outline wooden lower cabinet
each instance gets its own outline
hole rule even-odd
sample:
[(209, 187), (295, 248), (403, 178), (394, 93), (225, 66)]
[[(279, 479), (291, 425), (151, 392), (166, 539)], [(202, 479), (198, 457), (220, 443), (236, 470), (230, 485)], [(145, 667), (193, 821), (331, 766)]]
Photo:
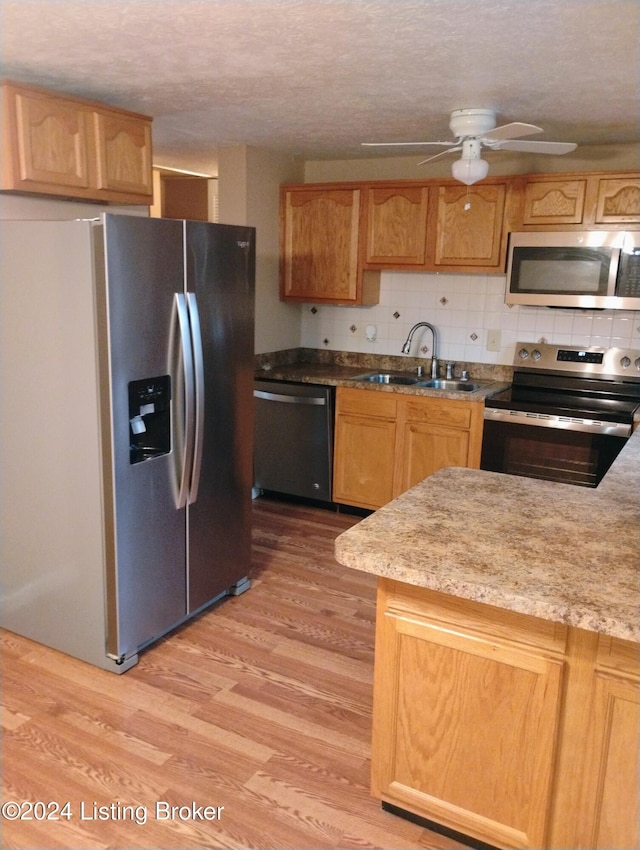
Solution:
[[(379, 578), (377, 615), (372, 756), (372, 794), (387, 803), (499, 848), (618, 848), (638, 848), (638, 788), (639, 664), (636, 646), (532, 617)], [(602, 663), (602, 641), (615, 651)], [(623, 652), (624, 663), (619, 665), (615, 654)]]
[(393, 478), (396, 436), (397, 396), (373, 391), (338, 388), (336, 394), (336, 409), (334, 450), (333, 501), (370, 509), (376, 509), (393, 498)]
[(481, 404), (434, 398), (414, 398), (406, 396), (401, 406), (398, 419), (398, 430), (394, 486), (394, 497), (441, 469), (448, 467), (462, 467), (479, 468), (481, 449), (483, 407)]
[(457, 466), (478, 468), (480, 463), (482, 428), (482, 404), (462, 401), (338, 387), (336, 395), (333, 501), (370, 509), (377, 509), (415, 484), (444, 467)]

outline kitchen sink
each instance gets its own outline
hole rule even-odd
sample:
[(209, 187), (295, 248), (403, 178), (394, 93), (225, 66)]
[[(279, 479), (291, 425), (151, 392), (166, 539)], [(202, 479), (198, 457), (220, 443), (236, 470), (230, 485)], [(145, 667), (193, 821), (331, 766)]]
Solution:
[(405, 373), (383, 372), (376, 372), (374, 373), (368, 373), (356, 376), (350, 380), (372, 383), (406, 385), (416, 385), (424, 379), (416, 375), (409, 375)]
[(480, 385), (467, 381), (461, 381), (441, 379), (434, 379), (425, 381), (419, 381), (418, 386), (422, 388), (434, 389), (453, 392), (471, 392), (478, 389)]

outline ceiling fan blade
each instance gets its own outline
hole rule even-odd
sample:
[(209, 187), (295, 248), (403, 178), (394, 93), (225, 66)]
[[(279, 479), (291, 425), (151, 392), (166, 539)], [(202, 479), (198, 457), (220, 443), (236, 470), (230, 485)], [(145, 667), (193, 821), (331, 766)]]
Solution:
[(453, 152), (462, 150), (462, 146), (458, 145), (450, 148), (448, 150), (442, 151), (428, 158), (417, 163), (418, 166), (425, 164)]
[(361, 146), (377, 147), (388, 146), (386, 147), (397, 146), (399, 147), (404, 146), (428, 146), (432, 145), (443, 146), (451, 146), (457, 143), (454, 141), (423, 141), (421, 142), (393, 142), (383, 143), (385, 142), (377, 143), (361, 143)]
[(577, 145), (574, 143), (565, 143), (559, 142), (506, 140), (499, 143), (491, 149), (498, 150), (506, 150), (535, 153), (540, 154), (553, 154), (558, 155), (568, 153), (576, 149)]
[(519, 122), (515, 122), (499, 126), (490, 130), (483, 134), (482, 138), (490, 140), (512, 139), (543, 132), (543, 129), (534, 125)]

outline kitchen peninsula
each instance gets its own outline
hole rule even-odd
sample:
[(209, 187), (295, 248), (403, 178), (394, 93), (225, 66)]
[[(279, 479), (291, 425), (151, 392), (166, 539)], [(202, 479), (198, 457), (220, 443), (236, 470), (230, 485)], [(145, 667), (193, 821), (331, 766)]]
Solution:
[(336, 558), (343, 565), (379, 576), (372, 755), (372, 792), (388, 808), (415, 815), (498, 848), (636, 848), (638, 844), (638, 756), (640, 716), (640, 623), (638, 503), (640, 456), (640, 430), (636, 432), (596, 490), (470, 469), (448, 468), (431, 476), (336, 538)]

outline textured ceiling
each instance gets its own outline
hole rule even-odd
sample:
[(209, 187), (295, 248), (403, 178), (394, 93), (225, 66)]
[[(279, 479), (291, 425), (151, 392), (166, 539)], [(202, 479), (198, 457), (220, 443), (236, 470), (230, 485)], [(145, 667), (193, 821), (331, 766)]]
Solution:
[(500, 124), (516, 120), (541, 125), (545, 131), (536, 140), (576, 141), (580, 146), (639, 141), (640, 3), (636, 0), (125, 0), (0, 0), (0, 75), (103, 101), (153, 116), (155, 160), (162, 164), (215, 171), (216, 147), (243, 144), (267, 148), (307, 159), (346, 159), (373, 155), (359, 142), (449, 139), (448, 117), (453, 108), (494, 107)]

